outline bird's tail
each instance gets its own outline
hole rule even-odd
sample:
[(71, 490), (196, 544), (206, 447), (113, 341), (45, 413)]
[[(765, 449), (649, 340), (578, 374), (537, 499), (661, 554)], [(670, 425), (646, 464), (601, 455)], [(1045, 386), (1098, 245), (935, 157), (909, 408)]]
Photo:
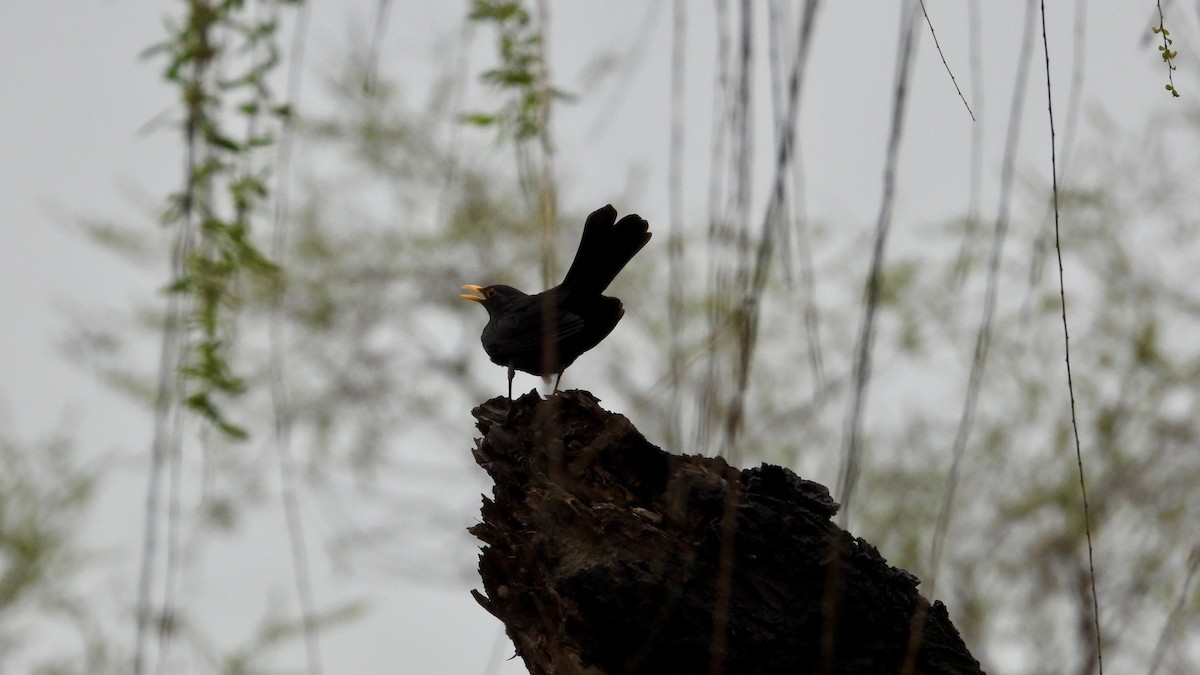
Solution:
[(648, 222), (636, 214), (630, 214), (616, 221), (617, 211), (610, 205), (606, 205), (589, 215), (585, 223), (579, 248), (562, 284), (563, 289), (572, 294), (599, 295), (609, 286), (615, 277), (632, 258), (651, 238)]

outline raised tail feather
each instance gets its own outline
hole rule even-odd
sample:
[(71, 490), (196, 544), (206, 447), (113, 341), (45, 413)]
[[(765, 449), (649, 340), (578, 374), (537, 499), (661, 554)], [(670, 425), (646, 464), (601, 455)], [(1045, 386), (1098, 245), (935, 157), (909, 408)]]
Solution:
[(611, 205), (607, 205), (589, 215), (585, 223), (579, 248), (562, 284), (563, 291), (584, 296), (599, 295), (608, 287), (619, 272), (651, 238), (647, 221), (635, 214), (630, 214), (616, 221), (617, 212)]

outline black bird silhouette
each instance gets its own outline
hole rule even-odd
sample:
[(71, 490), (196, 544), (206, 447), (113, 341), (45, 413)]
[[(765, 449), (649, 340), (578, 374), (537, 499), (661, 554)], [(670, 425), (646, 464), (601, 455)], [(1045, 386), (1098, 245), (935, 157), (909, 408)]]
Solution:
[(530, 295), (507, 285), (462, 286), (473, 292), (459, 297), (481, 303), (490, 317), (481, 334), (481, 343), (492, 362), (508, 368), (508, 397), (512, 399), (512, 381), (516, 370), (542, 376), (557, 375), (554, 387), (556, 392), (563, 371), (583, 353), (591, 349), (609, 335), (624, 314), (620, 299), (601, 295), (618, 273), (651, 238), (648, 222), (634, 213), (617, 220), (617, 212), (610, 204), (588, 215), (577, 253), (561, 284), (538, 294)]

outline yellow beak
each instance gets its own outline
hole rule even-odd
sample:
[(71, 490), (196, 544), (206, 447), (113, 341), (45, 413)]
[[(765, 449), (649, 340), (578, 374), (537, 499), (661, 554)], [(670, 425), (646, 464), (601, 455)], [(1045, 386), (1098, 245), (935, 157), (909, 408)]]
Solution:
[(473, 294), (460, 294), (459, 297), (468, 300), (479, 302), (483, 302), (486, 298), (483, 296), (482, 287), (475, 285), (467, 284), (469, 285), (463, 285), (462, 288), (473, 292)]

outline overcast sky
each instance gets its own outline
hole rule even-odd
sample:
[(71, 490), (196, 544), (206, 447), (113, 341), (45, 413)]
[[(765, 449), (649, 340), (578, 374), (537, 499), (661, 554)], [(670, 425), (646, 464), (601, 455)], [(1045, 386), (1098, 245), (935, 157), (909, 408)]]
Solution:
[[(181, 4), (144, 0), (11, 3), (0, 29), (0, 149), (0, 307), (0, 420), (4, 433), (32, 439), (66, 431), (86, 453), (107, 453), (124, 460), (90, 522), (90, 543), (113, 563), (89, 590), (112, 606), (134, 597), (146, 456), (151, 434), (149, 417), (64, 358), (61, 349), (71, 315), (127, 310), (166, 278), (136, 270), (91, 243), (77, 231), (82, 218), (142, 224), (151, 232), (155, 210), (181, 181), (182, 147), (170, 129), (144, 130), (148, 123), (173, 104), (173, 93), (160, 82), (158, 64), (140, 61), (137, 53), (163, 35), (163, 12), (179, 13)], [(555, 112), (564, 208), (582, 213), (626, 194), (633, 203), (623, 205), (665, 226), (671, 4), (665, 2), (554, 2), (549, 46), (554, 78), (580, 100)], [(801, 137), (808, 209), (819, 218), (867, 227), (878, 209), (900, 2), (836, 2), (822, 9), (804, 94)], [(499, 624), (478, 607), (463, 588), (424, 588), (417, 582), (326, 576), (317, 583), (319, 604), (370, 594), (371, 610), (364, 619), (323, 639), (326, 672), (482, 673), (498, 636)], [(923, 26), (903, 149), (903, 169), (896, 223), (930, 223), (965, 211), (971, 123)], [(1158, 110), (1194, 104), (1200, 81), (1184, 72), (1176, 79), (1185, 99), (1173, 100), (1162, 90), (1167, 76), (1153, 45), (1146, 43), (1153, 2), (1090, 3), (1086, 34), (1083, 110), (1103, 110), (1123, 129), (1139, 129)], [(1012, 87), (1024, 3), (984, 3), (983, 85), (971, 81), (965, 3), (927, 1), (943, 49), (968, 99), (982, 85), (985, 108), (977, 111), (987, 142), (985, 211), (994, 208), (994, 191)], [(247, 627), (266, 590), (288, 592), (279, 572), (290, 568), (277, 512), (251, 523), (247, 536), (219, 552), (225, 562), (198, 581), (205, 611), (228, 618), (230, 636)], [(406, 98), (420, 101), (460, 32), (463, 3), (393, 1), (380, 69), (407, 82)], [(705, 221), (715, 36), (712, 4), (690, 2), (686, 201), (689, 218)], [(376, 2), (315, 3), (302, 98), (311, 106), (329, 105), (319, 83), (351, 42), (369, 37)], [(1021, 146), (1022, 170), (1046, 176), (1049, 163), (1040, 35)], [(1073, 2), (1047, 3), (1057, 112), (1064, 117), (1075, 52)], [(642, 49), (641, 63), (618, 78), (591, 89), (583, 74), (603, 51), (625, 52)], [(764, 37), (757, 104), (759, 206), (771, 153)], [(1194, 10), (1171, 4), (1179, 51), (1200, 51)], [(477, 34), (471, 67), (478, 73), (493, 45), (490, 34)], [(500, 672), (524, 672), (518, 660), (504, 663)], [(472, 86), (472, 100), (485, 100), (486, 90)], [(131, 622), (117, 637), (132, 640)]]

